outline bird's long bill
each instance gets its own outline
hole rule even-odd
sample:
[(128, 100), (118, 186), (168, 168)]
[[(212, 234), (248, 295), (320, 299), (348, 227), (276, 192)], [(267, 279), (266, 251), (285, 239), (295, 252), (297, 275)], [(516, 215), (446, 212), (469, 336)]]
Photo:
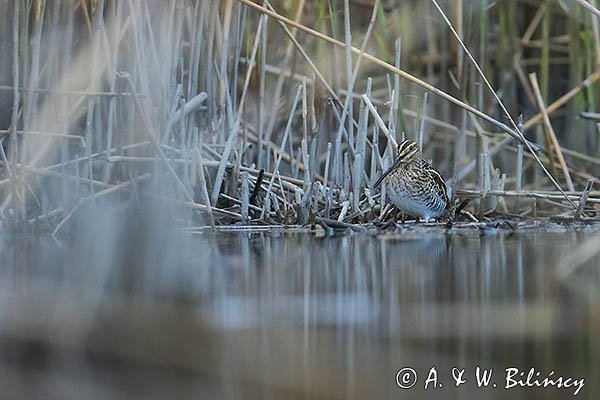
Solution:
[(373, 187), (373, 188), (377, 188), (385, 178), (388, 175), (400, 164), (403, 159), (402, 157), (398, 157), (394, 162), (378, 179), (375, 183)]

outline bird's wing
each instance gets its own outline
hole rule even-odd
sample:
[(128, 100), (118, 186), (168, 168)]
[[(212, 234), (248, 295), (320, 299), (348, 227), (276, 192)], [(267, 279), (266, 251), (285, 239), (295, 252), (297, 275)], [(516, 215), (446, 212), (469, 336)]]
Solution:
[(444, 179), (441, 175), (436, 169), (429, 165), (429, 168), (427, 168), (429, 174), (433, 179), (436, 189), (439, 195), (448, 203), (449, 201), (446, 183)]

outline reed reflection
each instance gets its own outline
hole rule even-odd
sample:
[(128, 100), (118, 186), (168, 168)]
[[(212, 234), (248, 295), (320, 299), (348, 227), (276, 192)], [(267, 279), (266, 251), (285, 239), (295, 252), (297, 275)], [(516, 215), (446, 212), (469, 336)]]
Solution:
[[(322, 237), (316, 233), (270, 232), (232, 232), (191, 234), (180, 230), (146, 230), (143, 224), (97, 240), (85, 231), (68, 247), (60, 248), (41, 238), (6, 237), (1, 242), (2, 317), (0, 324), (2, 374), (6, 383), (17, 374), (23, 383), (31, 379), (27, 368), (38, 368), (44, 376), (53, 376), (57, 367), (75, 384), (83, 379), (74, 364), (98, 371), (86, 376), (92, 398), (100, 382), (96, 377), (122, 367), (138, 372), (128, 389), (133, 397), (146, 395), (135, 388), (134, 382), (146, 382), (150, 375), (146, 368), (162, 370), (152, 384), (167, 387), (175, 382), (183, 388), (228, 397), (274, 398), (285, 393), (293, 397), (375, 398), (394, 397), (429, 398), (433, 395), (423, 391), (403, 392), (394, 384), (394, 373), (404, 365), (423, 371), (434, 365), (447, 375), (452, 367), (520, 368), (557, 369), (562, 373), (586, 377), (600, 368), (597, 338), (598, 292), (575, 290), (552, 273), (561, 258), (589, 237), (578, 232), (513, 234), (501, 231), (483, 236), (474, 231), (422, 233), (418, 228), (393, 234)], [(48, 362), (41, 366), (27, 357), (32, 340), (55, 358), (67, 351), (73, 359), (65, 365)], [(468, 387), (440, 389), (439, 396), (458, 395), (497, 396)], [(14, 394), (32, 395), (31, 385), (11, 385)], [(505, 392), (503, 398), (528, 398), (528, 392)], [(563, 398), (561, 391), (544, 391), (545, 398)], [(593, 392), (593, 382), (588, 382), (583, 397)], [(6, 366), (16, 364), (25, 367), (20, 373)], [(196, 378), (181, 377), (182, 368)]]

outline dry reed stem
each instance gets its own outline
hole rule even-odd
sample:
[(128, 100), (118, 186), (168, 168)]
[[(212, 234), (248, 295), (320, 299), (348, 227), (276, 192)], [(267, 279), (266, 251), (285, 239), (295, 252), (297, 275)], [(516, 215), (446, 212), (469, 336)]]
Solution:
[[(600, 79), (600, 68), (598, 68), (583, 81), (546, 107), (546, 113), (549, 115), (566, 104), (583, 90), (589, 87)], [(525, 131), (539, 123), (543, 120), (543, 113), (539, 113), (526, 121), (523, 127)]]
[(375, 120), (377, 124), (393, 147), (397, 147), (397, 143), (395, 139), (391, 136), (389, 130), (385, 124), (385, 123), (375, 108), (373, 104), (367, 95), (363, 94), (361, 98), (365, 103), (369, 109)]
[(575, 0), (578, 4), (593, 14), (594, 14), (595, 17), (600, 18), (600, 11), (593, 5), (589, 3), (585, 0)]
[(544, 123), (551, 141), (551, 146), (548, 150), (550, 155), (554, 151), (555, 151), (569, 190), (574, 191), (573, 183), (567, 166), (555, 133), (550, 122), (542, 97), (535, 72), (528, 75), (535, 95), (538, 108), (542, 114)]
[[(486, 195), (527, 198), (549, 200), (563, 200), (566, 198), (559, 192), (550, 193), (538, 191), (526, 190), (520, 191), (520, 192), (508, 190), (489, 190)], [(478, 198), (482, 196), (480, 190), (456, 189), (457, 195), (468, 198)], [(581, 196), (583, 192), (575, 192), (571, 194), (565, 193), (571, 202), (580, 200)], [(600, 204), (600, 197), (598, 198), (588, 198), (588, 202), (596, 204)]]
[[(281, 20), (276, 19), (276, 21), (280, 27), (284, 30), (285, 33), (305, 60), (313, 72), (326, 89), (331, 96), (339, 103), (339, 97), (318, 69), (315, 64), (295, 37)], [(278, 15), (273, 11), (269, 11), (273, 9), (267, 2), (267, 6), (270, 10), (264, 9), (272, 13)], [(292, 25), (293, 27), (304, 26), (294, 22)]]
[(491, 93), (498, 103), (505, 115), (510, 121), (521, 142), (524, 143), (527, 148), (546, 175), (557, 189), (562, 192), (562, 189), (551, 173), (546, 169), (544, 165), (538, 157), (530, 143), (525, 138), (500, 98), (492, 87), (489, 81), (465, 44), (454, 28), (454, 27), (444, 12), (439, 5), (436, 0), (431, 0), (438, 10), (455, 37), (461, 45), (482, 79)]
[[(278, 109), (281, 99), (281, 93), (283, 88), (285, 77), (290, 75), (286, 74), (279, 75), (273, 97), (271, 108), (272, 112), (269, 118), (263, 138), (262, 131), (262, 121), (259, 121), (258, 137), (260, 141), (265, 140), (270, 140), (274, 127)], [(284, 56), (280, 64), (282, 69), (286, 68), (292, 56), (292, 51), (296, 43), (291, 39), (287, 44), (284, 52)], [(300, 0), (293, 20), (299, 23), (304, 8), (305, 0)], [(265, 63), (261, 63), (261, 89), (262, 96), (264, 96), (264, 81)], [(264, 40), (263, 57), (264, 57), (263, 61), (266, 61), (266, 48), (267, 44)], [(296, 34), (296, 28), (293, 28), (288, 34), (295, 38)], [(262, 161), (259, 157), (259, 167)]]
[[(86, 147), (86, 144), (82, 136), (77, 135), (57, 133), (53, 132), (34, 131), (30, 130), (29, 131), (17, 130), (16, 133), (18, 135), (35, 135), (55, 138), (60, 139), (66, 139), (75, 140), (79, 141), (82, 147)], [(8, 130), (0, 130), (0, 136), (8, 135), (12, 135), (12, 129)]]
[[(366, 52), (362, 54), (364, 58), (383, 68), (400, 76), (430, 92), (474, 114), (490, 123), (511, 136), (517, 140), (522, 141), (518, 133), (506, 125), (481, 111), (414, 76), (401, 69), (397, 68), (378, 58)], [(237, 0), (260, 12), (264, 13), (281, 22), (295, 27), (321, 39), (340, 47), (345, 47), (344, 43), (322, 33), (295, 22), (277, 13), (255, 3), (249, 0)], [(352, 47), (352, 52), (359, 54), (361, 53), (360, 49)], [(536, 145), (525, 140), (524, 143), (528, 143), (532, 148), (537, 149)]]
[[(600, 77), (600, 69), (589, 76), (586, 80), (552, 103), (546, 108), (547, 114), (550, 115), (555, 112), (567, 103), (584, 89), (595, 83)], [(426, 122), (440, 128), (459, 132), (461, 128), (430, 116), (425, 116)], [(600, 159), (569, 149), (562, 148), (564, 154), (593, 163), (600, 164)], [(523, 132), (542, 122), (542, 114), (538, 113), (524, 123)], [(282, 71), (268, 64), (265, 68), (267, 72), (275, 74), (290, 74), (290, 71)], [(402, 114), (412, 118), (418, 118), (420, 113), (403, 107)], [(387, 103), (383, 100), (371, 97), (372, 104), (381, 106)], [(582, 113), (582, 117), (587, 118), (596, 118), (595, 113)], [(476, 137), (477, 135), (474, 131), (466, 129), (466, 134), (471, 137)], [(535, 100), (529, 84), (526, 85), (527, 89), (531, 92), (532, 100), (532, 104), (535, 104)], [(302, 79), (301, 75), (296, 74), (292, 77), (300, 83)], [(356, 99), (361, 99), (363, 96), (355, 93), (352, 95)], [(346, 92), (343, 88), (340, 92), (344, 96)], [(503, 141), (503, 145), (508, 143), (508, 141)], [(243, 59), (242, 61), (248, 62)]]
[(97, 186), (103, 188), (109, 188), (113, 185), (89, 178), (71, 175), (65, 173), (57, 172), (47, 169), (39, 168), (27, 165), (17, 164), (15, 165), (21, 169), (25, 172), (39, 175), (44, 176), (54, 177), (60, 179), (65, 179), (78, 182), (87, 184), (91, 186)]
[[(264, 19), (261, 17), (256, 33), (251, 55), (249, 67), (247, 71), (241, 96), (236, 116), (235, 121), (229, 131), (226, 146), (221, 157), (221, 161), (213, 187), (211, 198), (212, 203), (215, 205), (219, 194), (224, 177), (225, 167), (226, 162), (228, 162), (230, 153), (232, 149), (235, 138), (237, 138), (242, 116), (247, 93), (248, 93), (248, 89), (261, 36), (261, 31), (264, 26)], [(221, 81), (227, 81), (227, 77), (226, 74), (221, 76)], [(227, 116), (231, 118), (230, 111)]]
[(135, 85), (132, 80), (130, 75), (125, 73), (121, 75), (127, 80), (134, 98), (136, 107), (142, 118), (144, 128), (144, 132), (161, 160), (183, 193), (187, 201), (192, 201), (192, 197), (178, 175), (169, 162), (164, 153), (153, 131), (150, 121), (144, 108), (139, 98), (136, 94)]
[(578, 207), (574, 216), (574, 220), (580, 219), (581, 215), (582, 215), (589, 196), (592, 190), (595, 179), (593, 178), (591, 179), (590, 179), (586, 185), (585, 189), (580, 198)]
[[(302, 90), (302, 86), (300, 85), (297, 90), (292, 106), (283, 138), (282, 139), (281, 149), (285, 148), (286, 141), (291, 132), (292, 126), (292, 122), (295, 111), (301, 96)], [(273, 174), (270, 179), (267, 191), (265, 204), (262, 211), (261, 219), (265, 217), (265, 213), (269, 212), (269, 205), (271, 192), (274, 182), (275, 176), (278, 172), (282, 157), (283, 157), (281, 152), (277, 158), (276, 163), (273, 170)]]
[[(17, 111), (17, 121), (37, 106), (36, 96), (45, 92), (59, 95), (64, 103), (72, 95), (80, 96), (75, 105), (78, 109), (86, 103), (88, 112), (85, 157), (71, 153), (73, 145), (67, 149), (64, 143), (71, 139), (83, 140), (79, 135), (49, 134), (61, 141), (64, 150), (60, 156), (61, 163), (43, 168), (22, 166), (20, 176), (35, 174), (63, 179), (63, 188), (69, 189), (66, 182), (75, 182), (75, 195), (79, 196), (80, 186), (91, 191), (90, 201), (95, 202), (99, 189), (109, 189), (124, 176), (129, 176), (132, 183), (137, 169), (154, 169), (158, 172), (162, 163), (170, 170), (164, 176), (173, 175), (178, 182), (177, 186), (200, 198), (206, 204), (196, 204), (192, 197), (185, 201), (185, 207), (209, 214), (210, 225), (215, 227), (212, 211), (221, 216), (217, 223), (258, 221), (256, 211), (262, 211), (262, 222), (271, 224), (291, 221), (288, 216), (295, 222), (317, 222), (327, 229), (348, 227), (348, 225), (336, 225), (334, 221), (368, 223), (388, 206), (384, 190), (380, 196), (373, 196), (367, 188), (384, 164), (379, 151), (379, 129), (387, 139), (388, 145), (383, 157), (388, 157), (397, 135), (404, 134), (404, 116), (415, 118), (415, 137), (422, 143), (425, 123), (457, 132), (465, 143), (473, 137), (481, 137), (490, 144), (479, 148), (481, 161), (476, 172), (479, 188), (471, 191), (457, 189), (457, 193), (470, 197), (486, 198), (479, 217), (485, 218), (484, 213), (494, 209), (510, 217), (503, 197), (538, 199), (545, 206), (567, 207), (566, 202), (579, 204), (576, 212), (570, 211), (559, 215), (582, 217), (585, 206), (600, 204), (600, 195), (587, 187), (583, 192), (575, 192), (572, 187), (562, 197), (558, 191), (522, 190), (523, 186), (528, 187), (522, 180), (537, 154), (523, 154), (523, 142), (511, 143), (513, 136), (497, 124), (502, 122), (491, 117), (491, 108), (484, 112), (481, 85), (475, 88), (474, 96), (480, 95), (473, 112), (466, 102), (459, 104), (448, 98), (448, 92), (436, 93), (437, 88), (413, 77), (399, 67), (400, 50), (396, 51), (395, 68), (364, 51), (376, 18), (379, 1), (374, 2), (369, 26), (359, 49), (352, 47), (349, 0), (343, 1), (344, 9), (331, 17), (343, 22), (343, 33), (339, 30), (331, 36), (345, 38), (340, 41), (300, 24), (301, 6), (296, 13), (295, 26), (274, 11), (266, 2), (261, 6), (248, 0), (238, 0), (239, 7), (231, 0), (227, 0), (225, 7), (211, 9), (201, 2), (195, 4), (178, 1), (169, 5), (168, 26), (164, 32), (168, 43), (164, 49), (162, 37), (155, 43), (153, 36), (154, 28), (146, 1), (136, 5), (130, 1), (130, 8), (138, 17), (127, 17), (135, 40), (134, 69), (130, 83), (133, 79), (144, 95), (122, 90), (114, 76), (125, 60), (116, 61), (116, 55), (120, 53), (119, 38), (114, 44), (105, 33), (94, 37), (95, 53), (103, 46), (108, 60), (107, 92), (97, 92), (93, 87), (104, 77), (89, 82), (89, 92), (37, 88), (37, 83), (42, 83), (56, 71), (51, 58), (38, 60), (42, 68), (28, 70), (28, 58), (23, 59), (24, 75), (33, 78), (23, 83), (27, 88), (19, 88), (19, 81), (4, 88), (25, 96), (28, 107)], [(286, 31), (300, 29), (318, 38), (317, 43), (326, 42), (345, 50), (345, 55), (336, 60), (346, 73), (345, 89), (336, 85), (337, 95), (345, 97), (343, 108), (328, 103), (320, 114), (315, 113), (314, 97), (320, 80), (319, 72), (293, 34), (286, 46), (285, 57), (291, 59), (291, 51), (295, 46), (312, 67), (315, 76), (310, 80), (294, 72), (295, 64), (277, 69), (268, 65), (265, 50), (261, 62), (257, 64), (254, 47), (252, 57), (242, 58), (242, 43), (251, 44), (251, 32), (245, 28), (245, 13), (252, 8), (263, 12), (259, 19), (263, 26), (254, 39), (266, 49), (266, 21), (269, 16)], [(246, 61), (249, 70), (260, 66), (262, 98), (265, 94), (265, 72), (276, 72), (279, 82), (298, 79), (302, 82), (302, 137), (290, 132), (284, 132), (281, 147), (264, 138), (265, 132), (261, 120), (256, 131), (247, 122), (255, 120), (252, 106), (245, 108), (245, 98), (251, 91), (245, 81), (239, 105), (238, 66), (241, 60)], [(399, 82), (401, 77), (427, 90), (439, 96), (462, 108), (463, 118), (454, 125), (426, 115), (425, 105), (417, 112), (403, 107)], [(505, 127), (517, 134), (541, 121), (599, 78), (596, 71), (579, 85), (565, 94), (525, 124), (515, 128)], [(569, 50), (574, 44), (563, 37), (548, 38), (548, 43), (531, 39), (543, 13), (541, 6), (521, 39), (522, 45), (561, 51)], [(375, 77), (375, 89), (371, 92), (372, 78), (368, 78), (365, 94), (356, 93), (355, 85), (361, 63), (364, 58), (394, 73), (393, 85), (389, 74)], [(561, 154), (563, 173), (581, 183), (590, 176), (574, 162), (568, 167), (563, 156), (575, 157), (589, 164), (600, 164), (600, 159), (553, 145)], [(498, 155), (500, 151), (517, 152), (517, 174), (514, 191), (504, 191), (506, 178), (493, 164), (505, 165), (506, 158)], [(43, 210), (44, 199), (29, 186), (27, 181), (19, 181), (21, 191), (13, 197), (13, 204), (21, 203), (22, 193), (33, 195), (31, 203), (40, 210), (40, 218), (49, 218), (63, 211)], [(133, 133), (139, 122), (150, 136), (149, 142), (158, 152), (148, 158), (148, 149), (127, 153), (123, 151), (134, 140)], [(224, 211), (211, 207), (207, 189), (214, 192), (215, 186), (210, 180), (215, 169), (230, 196), (217, 190), (218, 199), (232, 206)], [(157, 127), (164, 136), (176, 123), (181, 127), (172, 133), (173, 146), (152, 142)], [(109, 118), (108, 133), (114, 127), (128, 133), (122, 138), (115, 136), (116, 147), (106, 138), (103, 117), (108, 110)], [(464, 176), (471, 166), (465, 158), (466, 152), (455, 152), (454, 183), (458, 182), (460, 161), (465, 164), (460, 173)], [(419, 61), (428, 72), (428, 78), (433, 78), (433, 67), (448, 68), (447, 61), (430, 58)], [(437, 132), (426, 142), (437, 148), (448, 145), (452, 138)], [(137, 120), (109, 111), (128, 112), (129, 108), (118, 109), (118, 103), (136, 107), (141, 118)], [(476, 117), (482, 118), (508, 134), (503, 141)], [(251, 142), (258, 143), (260, 151), (267, 148), (267, 157), (256, 157), (256, 151), (246, 146)], [(62, 113), (74, 121), (81, 116), (81, 112), (70, 107)], [(464, 90), (474, 72), (467, 69), (460, 84)], [(281, 162), (289, 163), (292, 173), (282, 177), (280, 172)], [(356, 114), (352, 104), (354, 99), (361, 99), (358, 122), (353, 121)], [(168, 56), (167, 67), (160, 66), (158, 54), (164, 51)], [(50, 132), (69, 132), (68, 125), (58, 124), (58, 128), (47, 129)], [(329, 134), (326, 127), (339, 123), (339, 135)], [(428, 29), (427, 48), (434, 49), (436, 42)], [(539, 204), (534, 203), (530, 214), (547, 213), (544, 209), (537, 210)], [(39, 20), (27, 30), (36, 33), (43, 22)], [(92, 16), (95, 27), (102, 20), (96, 10)], [(259, 166), (264, 160), (272, 172), (265, 173)], [(278, 107), (273, 107), (272, 119), (276, 124)], [(160, 87), (157, 91), (150, 83), (156, 77), (160, 78), (156, 83)], [(6, 169), (9, 178), (0, 182), (0, 186), (11, 181), (10, 169)], [(541, 154), (537, 162), (547, 164), (548, 159)], [(446, 158), (439, 168), (447, 168), (451, 161)], [(373, 114), (375, 123), (369, 126), (368, 114)], [(112, 162), (122, 162), (111, 174)], [(447, 84), (447, 78), (443, 76), (438, 88)], [(501, 86), (498, 96), (509, 96)], [(243, 165), (259, 161), (258, 168)], [(547, 187), (547, 182), (537, 181), (541, 188)], [(170, 202), (181, 205), (182, 201), (171, 198)], [(467, 49), (463, 42), (458, 48), (460, 52)], [(456, 17), (461, 18), (463, 10), (460, 6)], [(29, 39), (28, 33), (21, 37), (26, 43)], [(449, 119), (445, 107), (442, 119)], [(146, 191), (139, 191), (142, 196), (152, 195)], [(532, 61), (541, 62), (536, 60), (523, 60), (523, 66)], [(27, 136), (37, 132), (25, 129)], [(120, 128), (121, 121), (131, 124)], [(9, 161), (4, 157), (4, 164), (10, 168)], [(11, 202), (10, 193), (3, 203)], [(139, 196), (134, 189), (131, 198)], [(287, 121), (289, 127), (294, 110)], [(358, 55), (353, 66), (353, 54)], [(98, 176), (100, 165), (104, 172)], [(162, 81), (159, 75), (170, 78)], [(210, 176), (206, 174), (205, 168), (211, 171)], [(319, 219), (308, 219), (313, 214)], [(458, 39), (462, 38), (462, 33), (457, 32)], [(265, 176), (271, 182), (262, 182)], [(534, 97), (526, 84), (525, 89)], [(225, 171), (232, 172), (226, 178)], [(521, 64), (514, 62), (522, 71)], [(151, 106), (156, 107), (150, 115)], [(223, 124), (222, 114), (227, 118)], [(234, 160), (228, 156), (235, 153)], [(206, 57), (212, 61), (203, 62)]]
[(71, 218), (75, 211), (79, 209), (82, 205), (89, 201), (93, 201), (96, 199), (107, 195), (123, 189), (128, 188), (134, 184), (141, 181), (146, 180), (151, 177), (151, 174), (147, 173), (134, 179), (115, 185), (96, 193), (92, 195), (81, 198), (78, 202), (60, 222), (58, 223), (53, 232), (52, 235), (56, 240), (57, 234), (62, 228), (67, 221)]

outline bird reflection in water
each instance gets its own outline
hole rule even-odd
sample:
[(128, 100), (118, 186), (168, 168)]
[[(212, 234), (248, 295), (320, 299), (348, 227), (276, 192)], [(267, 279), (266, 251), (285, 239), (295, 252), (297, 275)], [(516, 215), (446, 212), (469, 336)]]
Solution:
[[(184, 397), (195, 395), (236, 398), (386, 398), (400, 395), (392, 377), (406, 364), (422, 372), (434, 365), (442, 372), (456, 366), (469, 367), (559, 369), (562, 375), (585, 376), (600, 368), (599, 352), (588, 353), (589, 345), (598, 343), (597, 317), (600, 307), (592, 290), (579, 291), (556, 278), (552, 272), (559, 260), (591, 235), (572, 230), (556, 233), (498, 234), (482, 237), (476, 232), (437, 231), (420, 227), (402, 233), (374, 235), (360, 234), (320, 237), (313, 232), (289, 233), (284, 230), (259, 233), (241, 232), (192, 234), (175, 229), (157, 229), (139, 221), (109, 234), (83, 229), (66, 249), (43, 237), (5, 236), (0, 242), (3, 263), (0, 267), (2, 294), (0, 314), (0, 383), (10, 398), (31, 398), (45, 392), (62, 399), (76, 387), (82, 397), (157, 398), (175, 388)], [(460, 392), (484, 398), (495, 395), (469, 387)], [(412, 398), (429, 398), (433, 394), (422, 391), (411, 392)], [(550, 391), (547, 398), (565, 398), (561, 391)], [(505, 398), (522, 398), (523, 392), (508, 392)], [(583, 281), (597, 280), (597, 274)]]

